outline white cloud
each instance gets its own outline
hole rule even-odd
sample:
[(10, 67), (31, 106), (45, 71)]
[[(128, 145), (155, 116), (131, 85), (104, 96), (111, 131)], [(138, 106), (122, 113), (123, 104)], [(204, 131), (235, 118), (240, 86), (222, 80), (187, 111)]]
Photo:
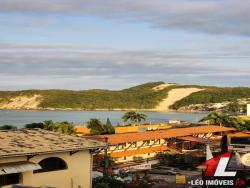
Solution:
[[(119, 88), (149, 81), (157, 81), (161, 80), (165, 81), (195, 84), (224, 85), (232, 84), (233, 85), (249, 85), (250, 72), (249, 53), (250, 49), (243, 45), (233, 52), (231, 48), (220, 49), (215, 49), (211, 51), (206, 51), (206, 49), (199, 49), (191, 53), (185, 49), (179, 50), (143, 50), (112, 50), (90, 49), (86, 51), (78, 47), (69, 47), (70, 50), (66, 50), (67, 46), (61, 47), (54, 46), (49, 48), (42, 46), (17, 45), (5, 44), (0, 44), (0, 73), (2, 81), (0, 83), (0, 89), (17, 89), (40, 88), (66, 88), (70, 89), (103, 88)], [(4, 46), (8, 46), (7, 50)]]
[(0, 11), (9, 13), (16, 12), (23, 14), (42, 15), (47, 15), (51, 13), (55, 13), (65, 15), (92, 15), (99, 16), (111, 19), (118, 19), (144, 21), (155, 27), (170, 28), (175, 28), (185, 30), (192, 30), (211, 33), (222, 34), (228, 34), (250, 36), (250, 1), (248, 0), (166, 0), (156, 0), (152, 1), (148, 0), (104, 0), (53, 0), (55, 1), (47, 0), (0, 0)]

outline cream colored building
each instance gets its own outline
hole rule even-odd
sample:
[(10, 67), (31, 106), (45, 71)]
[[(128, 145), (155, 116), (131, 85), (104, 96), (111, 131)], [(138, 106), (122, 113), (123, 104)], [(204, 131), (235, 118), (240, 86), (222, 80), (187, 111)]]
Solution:
[(226, 127), (210, 125), (208, 126), (198, 126), (182, 128), (176, 128), (164, 130), (149, 131), (141, 132), (129, 133), (106, 135), (99, 135), (87, 137), (88, 138), (95, 140), (103, 141), (107, 140), (108, 144), (108, 155), (112, 158), (115, 163), (135, 162), (145, 160), (147, 161), (153, 158), (159, 153), (173, 153), (171, 154), (194, 152), (199, 151), (199, 145), (203, 145), (209, 143), (214, 138), (226, 133), (234, 130), (235, 129)]
[(32, 130), (0, 131), (0, 187), (4, 188), (8, 188), (15, 184), (37, 187), (74, 188), (90, 188), (92, 180), (92, 152), (98, 148), (104, 147), (102, 143), (74, 136), (64, 135), (39, 129), (34, 129)]
[(250, 104), (247, 104), (247, 116), (250, 116)]

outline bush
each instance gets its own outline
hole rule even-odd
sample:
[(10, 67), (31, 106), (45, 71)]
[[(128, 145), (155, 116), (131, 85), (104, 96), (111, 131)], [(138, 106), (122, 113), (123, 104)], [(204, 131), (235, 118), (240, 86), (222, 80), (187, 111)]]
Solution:
[(30, 129), (35, 128), (39, 128), (43, 129), (44, 128), (44, 124), (42, 123), (29, 123), (31, 124), (26, 124), (25, 127), (26, 128)]
[(92, 187), (95, 188), (125, 188), (125, 183), (121, 182), (122, 181), (117, 180), (113, 177), (103, 176), (105, 177), (98, 177), (93, 179), (92, 183)]
[(0, 130), (15, 130), (18, 128), (12, 125), (2, 125), (4, 126), (0, 126)]
[(26, 123), (25, 128), (33, 129), (31, 128), (38, 128), (50, 131), (53, 131), (58, 132), (64, 134), (72, 134), (74, 131), (74, 127), (72, 123), (66, 121), (62, 122), (54, 122), (51, 120), (47, 120), (49, 121), (45, 121), (42, 123), (35, 123), (27, 124)]

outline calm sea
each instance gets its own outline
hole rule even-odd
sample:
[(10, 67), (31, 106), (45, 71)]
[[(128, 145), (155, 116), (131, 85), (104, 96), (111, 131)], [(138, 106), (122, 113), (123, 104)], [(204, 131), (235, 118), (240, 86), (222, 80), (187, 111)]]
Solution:
[[(114, 126), (118, 123), (122, 125), (123, 123), (121, 118), (124, 112), (118, 111), (20, 111), (0, 110), (0, 125), (14, 125), (18, 127), (22, 127), (26, 124), (36, 122), (41, 122), (46, 120), (61, 121), (67, 121), (72, 122), (75, 124), (84, 124), (91, 118), (99, 118), (102, 122), (106, 122), (107, 117), (108, 119), (109, 117)], [(143, 112), (148, 116), (147, 121), (149, 123), (161, 123), (165, 122), (169, 120), (181, 120), (191, 122), (197, 122), (203, 117), (207, 115), (206, 113), (192, 113), (170, 112)]]

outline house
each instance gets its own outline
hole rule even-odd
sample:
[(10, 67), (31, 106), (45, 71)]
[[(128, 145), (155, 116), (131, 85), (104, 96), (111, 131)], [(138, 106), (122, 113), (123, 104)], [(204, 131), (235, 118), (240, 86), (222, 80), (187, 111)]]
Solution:
[(139, 161), (148, 161), (155, 158), (158, 153), (165, 152), (174, 154), (191, 152), (200, 151), (199, 147), (205, 144), (209, 144), (214, 141), (212, 139), (216, 137), (221, 137), (221, 135), (234, 130), (233, 128), (224, 127), (220, 126), (209, 126), (199, 126), (183, 128), (176, 128), (164, 130), (149, 131), (132, 133), (128, 133), (108, 135), (99, 135), (87, 137), (94, 140), (103, 141), (106, 139), (108, 143), (108, 154), (116, 164), (123, 163)]
[(250, 132), (239, 132), (235, 133), (229, 134), (227, 136), (227, 140), (228, 150), (232, 150), (242, 154), (249, 153), (250, 151)]
[(99, 148), (103, 148), (103, 144), (97, 141), (90, 140), (75, 136), (65, 135), (40, 129), (23, 129), (21, 130), (12, 130), (0, 131), (0, 187), (7, 188), (17, 184), (37, 187), (70, 188), (90, 188), (92, 179), (92, 152)]
[(139, 132), (155, 130), (162, 130), (171, 128), (172, 126), (168, 124), (145, 124), (147, 125), (143, 125), (137, 126), (138, 125), (124, 126), (115, 127), (115, 133), (117, 134), (124, 133), (128, 133)]
[[(153, 130), (159, 130), (168, 129), (172, 127), (171, 125), (167, 124), (145, 124), (147, 125), (143, 125), (137, 126), (138, 125), (126, 126), (121, 126), (115, 127), (115, 133), (117, 134), (124, 133), (139, 132)], [(81, 125), (75, 125), (74, 128), (74, 132), (79, 135), (90, 135), (91, 133), (91, 129), (86, 127), (87, 126)]]

